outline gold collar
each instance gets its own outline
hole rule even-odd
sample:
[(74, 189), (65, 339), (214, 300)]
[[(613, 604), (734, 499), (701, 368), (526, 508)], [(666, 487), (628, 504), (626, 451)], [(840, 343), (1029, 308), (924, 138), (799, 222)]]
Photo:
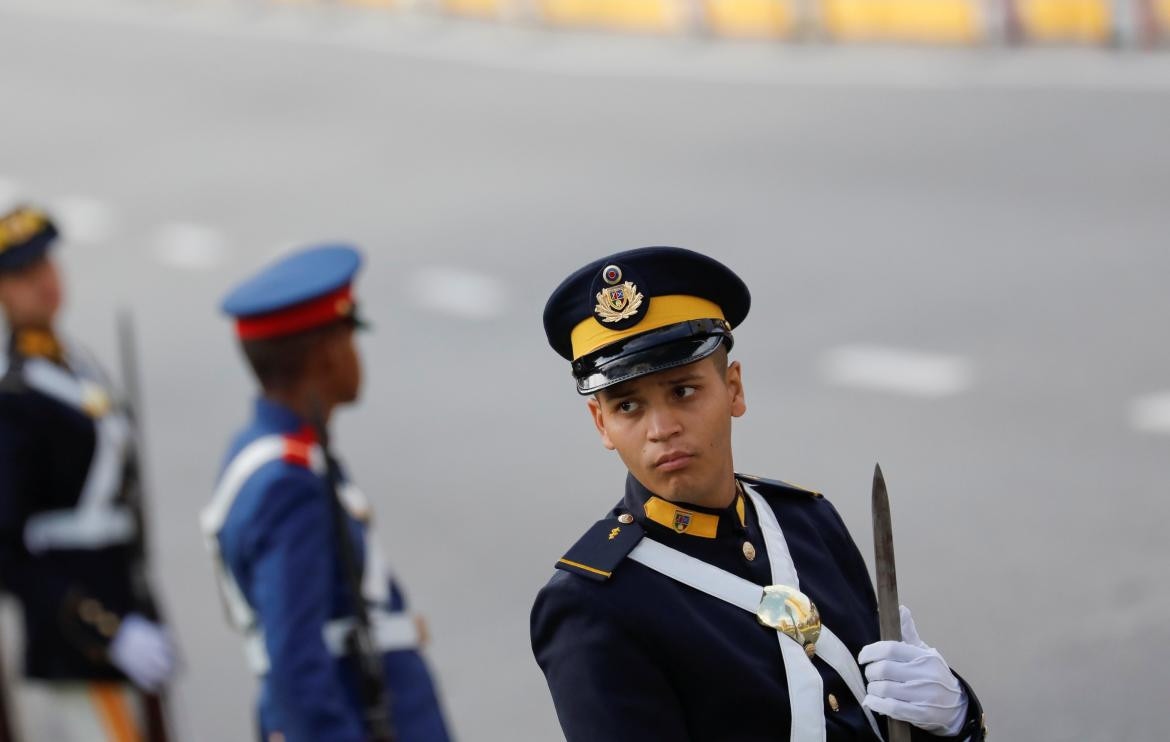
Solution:
[(29, 358), (45, 358), (60, 364), (64, 358), (64, 352), (60, 343), (52, 332), (38, 329), (19, 330), (16, 337), (16, 349), (19, 354)]
[[(678, 533), (704, 538), (712, 539), (717, 537), (720, 516), (689, 509), (656, 496), (650, 497), (644, 504), (645, 513), (647, 518)], [(741, 526), (746, 526), (744, 498), (742, 491), (737, 491), (735, 509)]]

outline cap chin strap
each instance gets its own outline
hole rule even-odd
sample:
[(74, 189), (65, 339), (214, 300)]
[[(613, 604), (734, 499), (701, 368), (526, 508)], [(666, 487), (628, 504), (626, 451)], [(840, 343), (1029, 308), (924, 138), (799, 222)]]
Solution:
[[(649, 538), (643, 538), (628, 557), (681, 583), (756, 615), (765, 594), (761, 586)], [(790, 742), (824, 742), (826, 734), (822, 678), (801, 643), (777, 630), (780, 652), (788, 681), (791, 719)], [(782, 532), (773, 512), (762, 496), (746, 487), (745, 491), (753, 503), (766, 545), (774, 583), (799, 588), (799, 581)], [(858, 665), (848, 648), (828, 627), (823, 625), (814, 652), (843, 679), (860, 705), (865, 696), (865, 683)], [(862, 705), (863, 712), (878, 739), (883, 739), (875, 718), (868, 708)]]

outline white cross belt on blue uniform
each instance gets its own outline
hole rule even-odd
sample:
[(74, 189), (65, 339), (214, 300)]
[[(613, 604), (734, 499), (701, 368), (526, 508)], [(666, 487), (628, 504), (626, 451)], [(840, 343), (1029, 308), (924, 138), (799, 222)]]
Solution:
[[(234, 577), (222, 560), (218, 537), (234, 501), (248, 480), (266, 464), (280, 460), (286, 452), (287, 440), (283, 435), (267, 435), (253, 441), (242, 449), (225, 468), (211, 503), (202, 513), (201, 524), (207, 547), (213, 556), (221, 593), (229, 619), (245, 636), (244, 652), (249, 668), (258, 675), (265, 675), (270, 667), (262, 627)], [(414, 617), (406, 613), (385, 611), (387, 582), (382, 560), (373, 539), (367, 539), (367, 568), (363, 578), (363, 595), (372, 607), (370, 616), (373, 640), (377, 649), (384, 652), (419, 647), (420, 637)], [(323, 641), (332, 655), (342, 657), (349, 653), (349, 641), (354, 618), (344, 617), (326, 622), (323, 627)], [(343, 505), (353, 513), (365, 510), (365, 497), (353, 485), (345, 484), (339, 492)], [(319, 446), (309, 447), (309, 467), (320, 475), (324, 469), (323, 455)]]

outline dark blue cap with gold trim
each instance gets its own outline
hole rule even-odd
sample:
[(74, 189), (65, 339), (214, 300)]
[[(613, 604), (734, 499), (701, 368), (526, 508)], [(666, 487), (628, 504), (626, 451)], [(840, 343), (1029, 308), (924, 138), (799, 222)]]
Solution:
[(44, 256), (58, 236), (56, 227), (45, 213), (35, 208), (22, 206), (0, 217), (0, 273), (16, 272), (34, 263)]
[(699, 253), (676, 247), (647, 247), (617, 253), (588, 264), (568, 277), (551, 295), (544, 310), (544, 325), (549, 344), (571, 363), (579, 394), (589, 394), (631, 379), (702, 360), (723, 345), (732, 346), (731, 329), (744, 321), (750, 306), (750, 294), (744, 282), (724, 264)]

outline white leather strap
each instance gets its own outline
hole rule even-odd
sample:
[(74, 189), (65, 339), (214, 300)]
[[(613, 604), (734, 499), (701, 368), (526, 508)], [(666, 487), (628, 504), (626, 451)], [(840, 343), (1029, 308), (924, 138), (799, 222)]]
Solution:
[[(399, 612), (375, 611), (370, 614), (372, 639), (377, 650), (385, 652), (417, 648), (420, 640), (415, 618), (411, 615)], [(322, 629), (325, 646), (333, 657), (344, 657), (349, 651), (348, 640), (354, 625), (353, 619), (348, 617), (329, 621)], [(263, 634), (260, 630), (252, 630), (245, 637), (245, 656), (250, 669), (257, 675), (264, 675), (270, 670), (270, 663)]]
[[(763, 587), (649, 538), (643, 538), (627, 557), (674, 580), (755, 614), (763, 596)], [(777, 631), (778, 643), (788, 682), (791, 725), (790, 742), (823, 742), (826, 737), (823, 679), (802, 645), (787, 635)], [(798, 585), (796, 572), (781, 529), (771, 508), (759, 494), (745, 488), (756, 512), (767, 548), (774, 584)], [(859, 667), (847, 647), (828, 627), (822, 626), (815, 653), (842, 678), (860, 705), (865, 695), (865, 684)], [(871, 712), (862, 705), (866, 717), (877, 738), (882, 739), (879, 727)]]
[[(245, 635), (245, 657), (250, 668), (259, 675), (267, 672), (268, 658), (258, 618), (231, 571), (223, 561), (219, 545), (219, 536), (236, 498), (251, 477), (267, 464), (284, 458), (288, 443), (284, 435), (275, 434), (259, 437), (241, 449), (224, 469), (211, 502), (201, 514), (200, 524), (217, 573), (221, 596), (230, 622)], [(417, 646), (418, 638), (413, 618), (404, 614), (375, 610), (371, 616), (375, 645), (383, 651)], [(367, 527), (362, 588), (363, 596), (371, 606), (386, 606), (389, 601), (389, 572), (371, 528)], [(338, 496), (346, 510), (356, 519), (369, 523), (371, 515), (368, 498), (354, 484), (346, 482), (339, 489)], [(334, 655), (341, 656), (346, 652), (345, 640), (352, 625), (352, 618), (334, 620), (324, 627), (326, 644)], [(319, 446), (313, 445), (309, 450), (310, 470), (322, 475), (325, 468), (324, 455)]]
[(754, 614), (760, 605), (764, 592), (761, 586), (649, 538), (643, 538), (629, 553), (628, 558), (638, 562), (668, 577)]
[(29, 552), (38, 553), (53, 549), (96, 549), (128, 543), (137, 536), (137, 522), (127, 508), (113, 504), (122, 486), (123, 469), (132, 439), (132, 428), (123, 413), (115, 409), (95, 411), (92, 405), (94, 399), (109, 399), (109, 393), (102, 383), (72, 374), (66, 369), (39, 358), (25, 360), (21, 372), (22, 378), (29, 387), (94, 419), (95, 445), (88, 472), (75, 508), (39, 513), (29, 518), (25, 525), (24, 538)]
[[(862, 704), (865, 694), (865, 688), (860, 669), (850, 651), (828, 627), (822, 626), (821, 634), (816, 644), (816, 654), (842, 678), (861, 707), (870, 725), (878, 739), (883, 739), (875, 718), (870, 710)], [(774, 512), (762, 496), (746, 485), (742, 488), (752, 502), (766, 544), (774, 581), (788, 578), (797, 579), (795, 568), (780, 526)], [(825, 734), (823, 703), (818, 691), (817, 708), (822, 740)], [(811, 661), (805, 654), (805, 664), (816, 673)], [(786, 673), (792, 669), (786, 660)], [(793, 742), (799, 738), (792, 736)], [(794, 736), (796, 730), (794, 721)]]
[(36, 554), (55, 549), (93, 550), (131, 542), (137, 533), (137, 523), (133, 513), (126, 506), (109, 506), (101, 508), (88, 507), (38, 512), (27, 519), (24, 530), (24, 540), (29, 552)]
[[(280, 435), (271, 435), (258, 438), (247, 445), (230, 461), (220, 478), (211, 502), (201, 513), (200, 522), (207, 548), (211, 554), (217, 575), (221, 598), (229, 621), (239, 630), (248, 631), (254, 628), (257, 622), (256, 616), (231, 572), (223, 562), (218, 539), (219, 533), (237, 496), (250, 477), (266, 464), (281, 459), (286, 449), (285, 438)], [(245, 648), (250, 665), (255, 663), (250, 650)]]

